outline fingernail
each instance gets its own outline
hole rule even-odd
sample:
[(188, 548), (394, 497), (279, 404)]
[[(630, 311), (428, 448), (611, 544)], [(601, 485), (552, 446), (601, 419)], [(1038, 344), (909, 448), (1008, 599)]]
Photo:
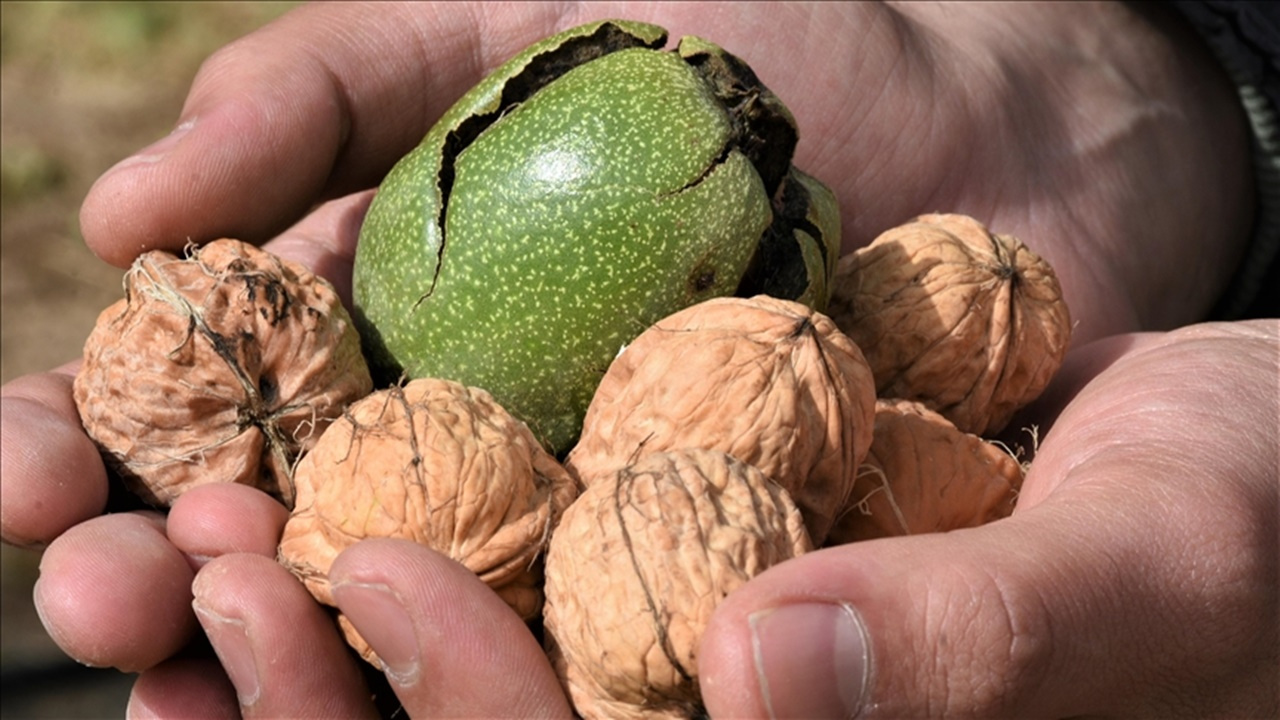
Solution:
[(384, 585), (351, 582), (332, 585), (332, 591), (336, 604), (377, 654), (384, 672), (400, 687), (410, 687), (417, 683), (420, 669), (418, 642), (413, 624), (403, 605), (392, 589)]
[(853, 717), (860, 709), (867, 683), (869, 667), (869, 651), (865, 628), (856, 610), (851, 605), (830, 603), (809, 603), (783, 606), (757, 612), (749, 617), (756, 673), (763, 698), (771, 718)]
[(109, 173), (127, 167), (140, 164), (151, 164), (164, 159), (192, 129), (197, 121), (193, 118), (179, 124), (166, 136), (121, 161), (107, 171)]
[(260, 696), (260, 685), (257, 667), (245, 625), (242, 620), (222, 616), (197, 601), (192, 604), (199, 620), (222, 665), (236, 689), (238, 698), (242, 706), (252, 706)]

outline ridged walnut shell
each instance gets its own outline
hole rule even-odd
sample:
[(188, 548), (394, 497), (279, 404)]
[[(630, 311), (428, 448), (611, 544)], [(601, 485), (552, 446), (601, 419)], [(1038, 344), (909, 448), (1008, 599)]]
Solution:
[(191, 250), (185, 259), (159, 250), (141, 255), (125, 275), (125, 297), (103, 311), (85, 344), (84, 361), (74, 383), (74, 396), (82, 423), (112, 469), (142, 498), (155, 506), (168, 506), (187, 488), (213, 482), (234, 482), (260, 488), (291, 506), (293, 495), (291, 472), (298, 457), (314, 444), (328, 424), (351, 402), (370, 393), (372, 384), (355, 328), (331, 284), (302, 267), (238, 240), (222, 239)]
[[(298, 490), (297, 503), (283, 530), (278, 560), (300, 578), (318, 602), (334, 605), (327, 574), (340, 551), (365, 538), (404, 538), (431, 548), (470, 568), (524, 618), (535, 617), (541, 610), (540, 556), (560, 515), (577, 494), (576, 484), (564, 468), (539, 445), (525, 424), (515, 419), (485, 391), (438, 379), (421, 379), (374, 393), (349, 407), (298, 465), (295, 480)], [(350, 645), (376, 665), (376, 656), (351, 625), (339, 617)]]
[(876, 406), (873, 443), (854, 487), (853, 502), (836, 522), (826, 542), (830, 545), (893, 536), (947, 531), (978, 526), (1011, 515), (1024, 477), (1020, 464), (1003, 448), (972, 434), (962, 432), (942, 416), (916, 402), (901, 400), (878, 400)]
[(1070, 340), (1071, 322), (1057, 277), (1048, 263), (1012, 236), (994, 234), (972, 217), (935, 213), (882, 233), (869, 245), (843, 257), (839, 263), (828, 312), (839, 327), (862, 349), (874, 373), (878, 396), (917, 400), (944, 415), (963, 431), (990, 436), (1004, 428), (1015, 411), (1037, 397), (1060, 366)]
[(644, 455), (686, 446), (720, 450), (756, 467), (787, 490), (802, 510), (815, 543), (821, 543), (837, 511), (846, 504), (859, 463), (870, 446), (875, 397), (871, 373), (859, 349), (824, 315), (798, 303), (765, 296), (711, 299), (666, 317), (640, 335), (612, 363), (589, 405), (579, 443), (566, 459), (566, 465), (586, 485)]
[(577, 711), (585, 718), (703, 718), (696, 655), (701, 637), (712, 612), (724, 597), (769, 567), (810, 550), (803, 520), (787, 492), (757, 469), (721, 452), (691, 449), (649, 455), (631, 465), (596, 479), (565, 513), (552, 538), (546, 562), (545, 626), (549, 655)]

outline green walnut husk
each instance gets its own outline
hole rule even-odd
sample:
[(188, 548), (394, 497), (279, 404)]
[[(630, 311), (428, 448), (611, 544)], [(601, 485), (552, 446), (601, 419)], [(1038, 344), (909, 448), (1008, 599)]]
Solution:
[(531, 46), (492, 73), (458, 101), (383, 181), (362, 227), (354, 271), (355, 314), (372, 367), (387, 382), (403, 377), (440, 377), (485, 389), (531, 428), (549, 450), (561, 454), (573, 444), (595, 387), (620, 348), (657, 320), (690, 305), (716, 296), (768, 294), (824, 308), (839, 251), (839, 213), (830, 190), (790, 165), (798, 135), (792, 114), (742, 61), (705, 40), (686, 36), (674, 50), (664, 50), (666, 31), (650, 24), (606, 21), (575, 27)]

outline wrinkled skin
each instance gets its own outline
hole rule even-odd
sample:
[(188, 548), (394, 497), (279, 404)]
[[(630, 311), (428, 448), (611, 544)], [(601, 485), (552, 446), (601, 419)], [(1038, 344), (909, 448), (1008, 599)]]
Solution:
[[(856, 705), (863, 717), (1141, 715), (1164, 717), (1257, 717), (1277, 714), (1277, 506), (1277, 321), (1196, 326), (1225, 288), (1253, 222), (1246, 128), (1229, 83), (1173, 17), (1136, 17), (1132, 6), (1023, 5), (443, 5), (304, 8), (215, 55), (196, 79), (181, 121), (195, 124), (108, 172), (86, 199), (81, 220), (87, 243), (106, 260), (124, 267), (144, 244), (233, 236), (272, 241), (271, 248), (345, 285), (365, 194), (341, 198), (295, 224), (316, 201), (368, 188), (479, 75), (537, 37), (588, 19), (620, 15), (659, 22), (676, 34), (701, 33), (744, 55), (794, 112), (803, 131), (796, 162), (830, 183), (842, 202), (848, 250), (922, 210), (962, 211), (1023, 239), (1042, 237), (1077, 324), (1074, 349), (1036, 417), (1042, 432), (1038, 464), (1025, 481), (1020, 510), (1004, 521), (950, 535), (894, 538), (816, 552), (770, 569), (732, 594), (713, 617), (699, 653), (704, 699), (714, 717), (851, 715)], [(105, 471), (74, 419), (67, 368), (15, 380), (3, 388), (2, 537), (12, 544), (47, 547), (35, 599), (51, 634), (70, 655), (85, 662), (141, 672), (131, 700), (131, 716), (371, 714), (354, 658), (299, 584), (270, 560), (283, 509), (252, 489), (220, 485), (184, 495), (165, 522), (154, 515), (103, 516)], [(568, 706), (532, 635), (481, 581), (438, 555), (394, 541), (365, 541), (338, 556), (332, 572), (339, 607), (387, 662), (391, 685), (411, 716), (567, 716)], [(202, 626), (228, 673), (211, 658), (173, 656)], [(865, 638), (871, 669), (860, 668), (857, 648)], [(750, 650), (754, 629), (762, 668)]]

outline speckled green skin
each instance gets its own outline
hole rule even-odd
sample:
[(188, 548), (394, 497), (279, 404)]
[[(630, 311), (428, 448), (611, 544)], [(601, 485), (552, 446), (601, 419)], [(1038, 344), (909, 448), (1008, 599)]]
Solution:
[[(678, 53), (651, 49), (666, 41), (661, 27), (615, 22), (637, 45), (583, 61), (517, 103), (499, 96), (532, 63), (546, 62), (544, 52), (599, 31), (600, 23), (576, 28), (537, 44), (507, 63), (460, 100), (383, 182), (362, 228), (354, 274), (355, 311), (371, 361), (385, 373), (448, 378), (486, 389), (555, 452), (565, 452), (575, 439), (593, 391), (619, 349), (653, 322), (692, 303), (735, 292), (774, 216), (771, 201), (751, 161), (732, 145), (732, 118), (704, 79)], [(826, 279), (834, 269), (829, 238), (804, 249), (804, 266), (817, 274), (809, 300), (825, 303)], [(501, 108), (478, 134), (464, 123)]]

